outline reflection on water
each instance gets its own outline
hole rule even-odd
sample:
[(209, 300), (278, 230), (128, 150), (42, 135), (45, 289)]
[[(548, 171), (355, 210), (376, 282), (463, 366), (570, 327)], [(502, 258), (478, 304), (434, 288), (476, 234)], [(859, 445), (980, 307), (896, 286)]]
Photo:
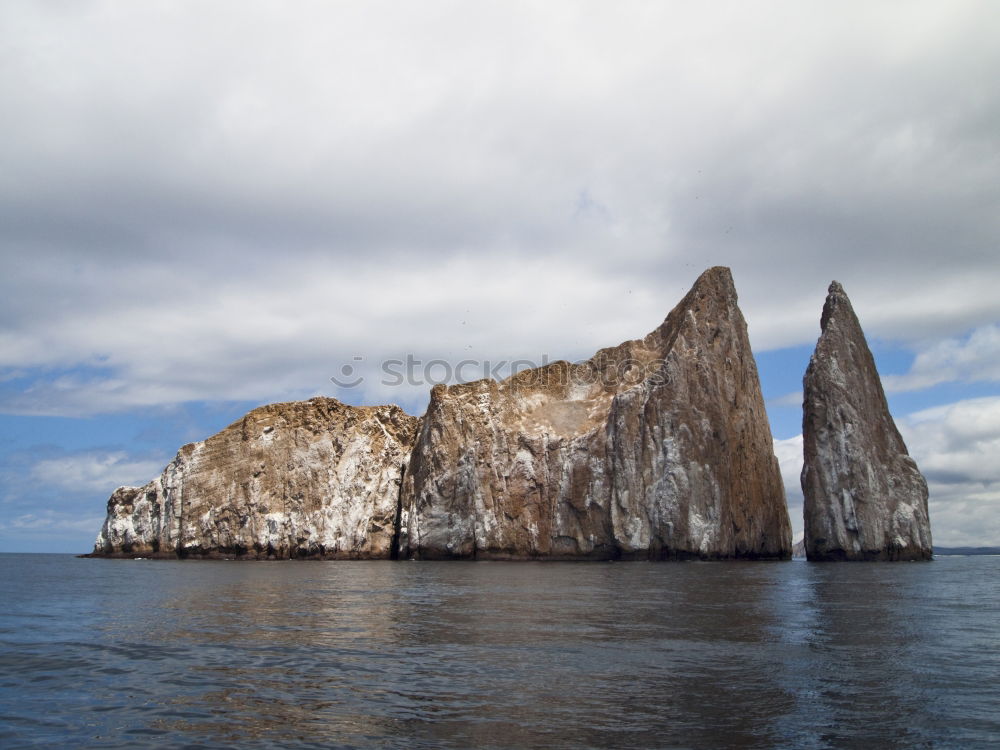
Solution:
[(929, 564), (645, 563), (142, 562), (45, 556), (0, 556), (7, 612), (0, 617), (1, 745), (40, 743), (109, 747), (142, 745), (424, 747), (795, 747), (988, 745), (998, 737), (997, 558), (950, 558)]

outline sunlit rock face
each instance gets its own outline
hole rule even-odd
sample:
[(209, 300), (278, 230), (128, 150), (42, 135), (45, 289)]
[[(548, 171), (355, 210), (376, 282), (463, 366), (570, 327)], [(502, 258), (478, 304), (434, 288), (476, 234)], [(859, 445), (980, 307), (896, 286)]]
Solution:
[(584, 364), (557, 362), (504, 380), (435, 387), (403, 484), (399, 537), (399, 556), (421, 558), (574, 559), (789, 558), (792, 538), (782, 483), (747, 334), (729, 269), (715, 267), (704, 273), (660, 327), (644, 338), (600, 351)]
[(95, 544), (95, 554), (136, 556), (389, 558), (392, 549), (403, 469), (413, 444), (419, 421), (395, 406), (351, 407), (329, 398), (316, 398), (303, 402), (274, 404), (257, 409), (205, 441), (184, 446), (160, 476), (143, 487), (121, 487), (109, 498), (107, 518)]
[(909, 454), (890, 414), (878, 373), (858, 320), (842, 287), (835, 281), (830, 286), (821, 321), (822, 331), (804, 379), (804, 464), (800, 480), (804, 494), (805, 545), (808, 560), (930, 560), (932, 553), (926, 482)]

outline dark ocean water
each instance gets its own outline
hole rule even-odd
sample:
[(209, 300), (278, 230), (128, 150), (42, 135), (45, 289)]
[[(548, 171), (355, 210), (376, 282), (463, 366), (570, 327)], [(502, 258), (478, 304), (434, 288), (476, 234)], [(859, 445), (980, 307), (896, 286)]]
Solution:
[(1000, 557), (944, 557), (931, 563), (859, 564), (758, 563), (166, 562), (80, 559), (57, 555), (0, 555), (0, 747), (496, 747), (777, 747), (995, 747), (1000, 741)]

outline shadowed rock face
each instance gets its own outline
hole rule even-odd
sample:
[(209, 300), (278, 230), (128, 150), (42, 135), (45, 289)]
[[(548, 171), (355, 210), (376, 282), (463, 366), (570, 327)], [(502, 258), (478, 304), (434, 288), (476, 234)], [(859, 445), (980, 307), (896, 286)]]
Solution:
[(95, 544), (95, 554), (143, 556), (388, 558), (393, 543), (402, 469), (412, 447), (419, 421), (394, 406), (356, 408), (325, 397), (302, 402), (275, 404), (259, 408), (207, 440), (184, 446), (159, 477), (143, 487), (120, 487), (109, 500), (107, 517)]
[(792, 539), (782, 484), (745, 325), (728, 268), (714, 268), (705, 272), (661, 326), (644, 338), (601, 351), (581, 365), (558, 362), (497, 382), (489, 380), (434, 389), (403, 485), (399, 546), (399, 556), (426, 558), (461, 557), (494, 558), (789, 558)]
[(835, 281), (830, 286), (821, 321), (822, 332), (804, 378), (804, 464), (800, 480), (804, 494), (805, 545), (808, 560), (930, 560), (932, 553), (926, 483), (909, 454), (890, 414), (874, 362), (858, 320), (842, 287)]

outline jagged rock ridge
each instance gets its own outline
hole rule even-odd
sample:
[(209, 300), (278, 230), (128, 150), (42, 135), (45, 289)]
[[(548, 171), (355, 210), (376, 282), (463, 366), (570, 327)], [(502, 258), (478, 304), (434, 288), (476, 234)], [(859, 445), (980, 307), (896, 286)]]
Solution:
[(706, 271), (659, 328), (642, 339), (601, 351), (584, 364), (557, 362), (498, 382), (489, 380), (434, 389), (403, 485), (399, 555), (420, 558), (469, 557), (504, 559), (541, 558), (789, 558), (791, 534), (782, 484), (755, 365), (729, 269), (715, 268)]
[(919, 560), (933, 557), (927, 502), (927, 484), (909, 454), (889, 411), (875, 363), (849, 299), (838, 282), (831, 283), (821, 319), (822, 332), (804, 378), (804, 406), (803, 419), (804, 463), (801, 480), (804, 497), (805, 545), (808, 560)]
[(388, 557), (394, 540), (401, 477), (420, 421), (395, 406), (351, 407), (329, 398), (315, 398), (308, 401), (268, 405), (255, 410), (206, 441), (185, 445), (161, 475), (143, 487), (120, 487), (109, 499), (106, 519), (95, 545), (95, 554), (164, 557), (285, 557), (366, 558)]

